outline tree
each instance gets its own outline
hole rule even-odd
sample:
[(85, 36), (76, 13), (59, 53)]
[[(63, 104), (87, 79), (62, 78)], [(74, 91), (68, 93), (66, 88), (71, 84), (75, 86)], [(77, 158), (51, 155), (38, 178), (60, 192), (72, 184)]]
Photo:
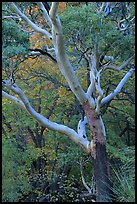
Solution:
[[(52, 2), (49, 13), (43, 3), (37, 3), (37, 10), (40, 9), (43, 13), (47, 23), (46, 28), (42, 28), (28, 18), (19, 8), (13, 1), (10, 5), (14, 12), (15, 12), (35, 31), (45, 35), (48, 42), (50, 42), (50, 48), (47, 47), (45, 51), (38, 49), (29, 49), (34, 54), (44, 54), (51, 58), (55, 63), (57, 62), (60, 71), (66, 80), (72, 92), (80, 104), (85, 114), (78, 123), (78, 129), (77, 131), (67, 126), (53, 122), (45, 117), (40, 113), (34, 110), (28, 99), (22, 90), (15, 82), (14, 76), (12, 71), (9, 80), (2, 80), (2, 85), (16, 94), (18, 96), (13, 96), (5, 91), (1, 92), (3, 97), (11, 100), (22, 108), (28, 111), (32, 117), (38, 121), (42, 126), (58, 132), (65, 136), (68, 136), (72, 140), (79, 145), (89, 154), (93, 157), (94, 173), (96, 181), (96, 201), (100, 202), (104, 201), (106, 202), (111, 200), (111, 186), (108, 161), (106, 151), (106, 133), (101, 114), (101, 108), (112, 101), (120, 92), (127, 81), (133, 74), (135, 69), (133, 65), (133, 55), (124, 54), (118, 63), (118, 67), (115, 66), (116, 62), (110, 65), (110, 61), (117, 56), (108, 56), (101, 52), (104, 48), (105, 53), (105, 43), (101, 41), (101, 37), (97, 29), (92, 38), (92, 46), (85, 49), (83, 48), (83, 54), (88, 65), (87, 67), (88, 71), (88, 86), (86, 91), (83, 89), (81, 84), (68, 57), (65, 47), (65, 43), (62, 30), (62, 25), (58, 13), (59, 2)], [(130, 69), (126, 71), (125, 76), (118, 75), (122, 78), (114, 90), (105, 96), (101, 86), (100, 79), (107, 69), (114, 70), (120, 73), (128, 65)], [(86, 135), (86, 131), (85, 127), (88, 122), (91, 132), (91, 137), (89, 140)], [(80, 48), (80, 38), (78, 43), (74, 41), (77, 48)], [(109, 33), (106, 37), (110, 39), (113, 37)], [(115, 50), (115, 54), (119, 55), (118, 50)], [(99, 23), (99, 30), (103, 29)], [(81, 36), (77, 32), (77, 39)], [(109, 63), (103, 62), (108, 59)], [(84, 185), (87, 187), (84, 180), (83, 181)], [(96, 14), (95, 21), (98, 15), (98, 14)], [(54, 53), (52, 56), (49, 52)], [(109, 43), (107, 47), (111, 47)], [(21, 9), (24, 9), (23, 4)], [(124, 57), (124, 62), (121, 62)], [(128, 55), (128, 59), (125, 59)], [(93, 29), (94, 27), (94, 21), (93, 24)]]

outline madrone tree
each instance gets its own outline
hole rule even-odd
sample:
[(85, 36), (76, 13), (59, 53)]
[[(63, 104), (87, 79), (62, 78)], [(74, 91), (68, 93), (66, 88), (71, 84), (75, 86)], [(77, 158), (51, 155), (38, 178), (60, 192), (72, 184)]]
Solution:
[[(83, 50), (83, 55), (88, 63), (88, 87), (86, 91), (84, 91), (75, 73), (74, 67), (69, 59), (66, 51), (61, 22), (58, 14), (59, 2), (53, 2), (48, 10), (42, 2), (36, 3), (40, 12), (43, 12), (44, 17), (46, 20), (46, 29), (40, 27), (30, 19), (22, 12), (17, 3), (9, 3), (11, 8), (17, 15), (17, 17), (25, 21), (34, 31), (46, 36), (47, 40), (51, 41), (52, 46), (43, 51), (39, 49), (29, 49), (33, 55), (47, 54), (54, 63), (57, 63), (61, 73), (66, 80), (71, 90), (83, 108), (85, 116), (79, 121), (77, 131), (64, 125), (53, 122), (34, 110), (34, 109), (30, 103), (28, 98), (23, 91), (16, 83), (12, 72), (9, 80), (2, 80), (4, 91), (2, 91), (2, 97), (10, 100), (22, 108), (28, 111), (30, 115), (34, 117), (42, 126), (61, 133), (64, 137), (66, 136), (82, 147), (82, 149), (93, 157), (93, 161), (94, 173), (96, 181), (96, 202), (107, 202), (111, 201), (111, 186), (109, 168), (106, 150), (106, 133), (101, 114), (101, 108), (110, 102), (115, 96), (119, 94), (121, 90), (127, 81), (133, 74), (135, 70), (131, 63), (135, 59), (132, 55), (117, 67), (110, 62), (114, 60), (116, 65), (116, 57), (112, 56), (101, 56), (101, 42), (94, 37), (93, 46)], [(101, 85), (101, 75), (105, 75), (105, 71), (108, 69), (120, 72), (126, 67), (130, 68), (125, 73), (124, 77), (119, 82), (114, 90), (105, 97)], [(86, 129), (85, 127), (88, 122), (91, 132), (90, 140), (86, 135)], [(96, 11), (98, 16), (102, 10), (105, 3), (102, 3), (100, 10)], [(16, 96), (12, 95), (5, 91), (5, 86), (7, 90), (11, 90)], [(77, 49), (80, 47), (81, 39), (78, 43), (74, 42)], [(92, 25), (95, 23), (90, 20), (91, 26), (90, 34), (92, 38)], [(90, 193), (90, 189), (85, 182), (83, 177), (83, 183)], [(102, 61), (109, 59), (109, 63), (102, 63)], [(114, 47), (110, 48), (114, 50)], [(54, 52), (55, 59), (53, 56)]]

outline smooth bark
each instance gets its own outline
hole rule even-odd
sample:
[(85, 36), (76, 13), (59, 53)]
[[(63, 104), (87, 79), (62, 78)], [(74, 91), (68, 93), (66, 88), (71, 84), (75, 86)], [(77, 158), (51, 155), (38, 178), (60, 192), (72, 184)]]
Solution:
[[(108, 68), (120, 71), (131, 61), (132, 57), (125, 62), (118, 68), (111, 65), (105, 66), (100, 69), (99, 64), (100, 52), (99, 43), (95, 44), (92, 54), (88, 55), (87, 54), (88, 66), (89, 71), (88, 76), (90, 77), (89, 81), (89, 85), (86, 93), (83, 89), (78, 79), (75, 74), (73, 67), (70, 62), (66, 53), (65, 49), (63, 36), (61, 23), (58, 14), (58, 10), (59, 2), (52, 2), (52, 4), (49, 13), (49, 15), (42, 3), (38, 3), (38, 4), (44, 15), (47, 21), (48, 26), (51, 28), (52, 34), (43, 29), (39, 27), (34, 23), (18, 9), (16, 5), (12, 2), (11, 4), (15, 11), (22, 19), (26, 21), (28, 25), (32, 27), (35, 31), (39, 32), (47, 36), (47, 38), (52, 40), (53, 47), (51, 49), (55, 51), (57, 63), (62, 74), (65, 78), (71, 90), (74, 94), (82, 106), (84, 111), (87, 118), (81, 119), (78, 123), (78, 132), (68, 127), (51, 121), (33, 109), (28, 99), (23, 92), (16, 84), (12, 84), (12, 80), (3, 80), (3, 85), (7, 87), (10, 91), (11, 90), (20, 97), (20, 99), (5, 92), (3, 92), (3, 97), (13, 101), (29, 112), (42, 126), (58, 132), (62, 133), (62, 135), (67, 136), (79, 145), (83, 147), (86, 151), (86, 152), (91, 154), (93, 158), (94, 173), (96, 180), (96, 202), (107, 202), (111, 201), (111, 184), (109, 176), (109, 168), (106, 150), (106, 136), (105, 127), (102, 120), (100, 112), (100, 108), (104, 105), (111, 101), (121, 90), (127, 81), (132, 75), (134, 73), (134, 69), (130, 69), (119, 83), (115, 90), (104, 98), (103, 94), (103, 90), (101, 88), (100, 80), (102, 72), (103, 71)], [(85, 126), (88, 120), (91, 131), (91, 137), (90, 142), (86, 135), (86, 130)], [(103, 3), (99, 13), (103, 9), (104, 5)]]
[(111, 191), (111, 186), (109, 169), (107, 156), (106, 149), (106, 137), (105, 128), (102, 119), (100, 115), (96, 113), (95, 109), (92, 109), (87, 102), (83, 106), (83, 108), (88, 119), (89, 125), (92, 131), (92, 142), (93, 140), (92, 146), (90, 150), (90, 152), (93, 158), (94, 172), (95, 177), (96, 181), (96, 201), (99, 202), (107, 202), (111, 201), (112, 192)]

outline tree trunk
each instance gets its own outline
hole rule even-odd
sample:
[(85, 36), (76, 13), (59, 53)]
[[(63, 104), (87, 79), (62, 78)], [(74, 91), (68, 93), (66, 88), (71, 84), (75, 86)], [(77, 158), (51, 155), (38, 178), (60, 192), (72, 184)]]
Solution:
[(89, 125), (92, 131), (92, 134), (93, 144), (90, 150), (90, 152), (93, 158), (94, 169), (94, 173), (96, 181), (96, 201), (99, 202), (110, 202), (111, 200), (112, 195), (111, 184), (109, 177), (110, 177), (108, 166), (108, 163), (106, 151), (106, 143), (105, 132), (103, 122), (100, 115), (96, 113), (95, 109), (92, 109), (88, 103), (87, 101), (83, 106), (83, 108), (88, 119)]

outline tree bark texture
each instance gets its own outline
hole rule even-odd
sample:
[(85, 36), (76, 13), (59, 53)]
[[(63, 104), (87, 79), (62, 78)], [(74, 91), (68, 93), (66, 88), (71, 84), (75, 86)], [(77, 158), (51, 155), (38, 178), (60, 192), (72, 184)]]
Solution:
[(112, 193), (111, 186), (111, 182), (109, 178), (110, 177), (109, 168), (106, 150), (106, 139), (104, 133), (105, 135), (104, 129), (104, 125), (102, 128), (103, 123), (100, 115), (96, 113), (95, 109), (91, 108), (87, 101), (83, 106), (83, 108), (88, 119), (89, 125), (92, 132), (93, 145), (91, 149), (90, 150), (91, 156), (93, 157), (94, 173), (96, 181), (96, 201), (99, 202), (109, 202), (111, 201)]

